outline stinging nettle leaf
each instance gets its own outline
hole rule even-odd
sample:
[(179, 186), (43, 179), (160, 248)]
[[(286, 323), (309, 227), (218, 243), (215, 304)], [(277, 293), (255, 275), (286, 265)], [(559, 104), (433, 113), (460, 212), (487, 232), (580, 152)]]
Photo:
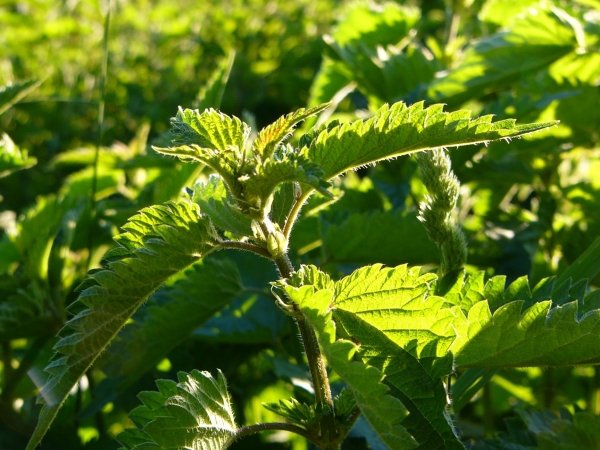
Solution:
[(323, 103), (314, 107), (306, 109), (302, 108), (285, 116), (280, 117), (277, 121), (269, 125), (260, 131), (252, 146), (253, 150), (258, 157), (263, 161), (272, 156), (276, 149), (286, 138), (290, 136), (297, 124), (312, 116), (317, 114), (327, 108), (331, 104), (327, 103)]
[[(400, 450), (416, 448), (418, 444), (406, 430), (402, 424), (406, 417), (407, 411), (403, 404), (396, 398), (390, 395), (389, 388), (382, 382), (383, 376), (382, 372), (374, 367), (367, 365), (355, 359), (358, 349), (356, 344), (348, 340), (336, 340), (336, 327), (332, 319), (332, 314), (329, 308), (333, 298), (333, 292), (329, 290), (316, 290), (313, 286), (307, 285), (298, 288), (291, 286), (284, 286), (288, 296), (299, 305), (307, 320), (315, 329), (321, 346), (328, 362), (336, 373), (343, 379), (352, 391), (358, 406), (380, 438), (391, 448)], [(328, 285), (327, 279), (313, 275), (300, 276), (297, 281), (301, 279), (322, 279), (322, 286)], [(300, 271), (305, 271), (310, 269), (304, 268)]]
[(405, 265), (394, 268), (384, 268), (379, 264), (359, 269), (349, 276), (337, 282), (332, 306), (334, 319), (338, 327), (340, 336), (360, 341), (359, 353), (365, 363), (382, 371), (386, 382), (393, 387), (391, 393), (405, 405), (411, 414), (401, 423), (418, 442), (421, 449), (460, 449), (464, 448), (458, 439), (446, 410), (448, 402), (446, 390), (441, 378), (450, 374), (453, 369), (452, 356), (447, 350), (454, 338), (451, 312), (444, 308), (444, 298), (429, 296), (430, 284), (436, 277), (432, 274), (420, 275), (420, 268), (409, 268)]
[(145, 305), (140, 308), (111, 344), (103, 356), (102, 369), (108, 376), (96, 388), (93, 402), (80, 413), (80, 420), (94, 413), (132, 384), (145, 373), (152, 369), (176, 347), (207, 321), (220, 309), (242, 293), (243, 289), (238, 268), (235, 263), (222, 252), (209, 258), (197, 262), (184, 272), (184, 277), (168, 287), (160, 289), (153, 294)]
[(464, 60), (456, 68), (443, 77), (436, 79), (428, 86), (427, 97), (433, 102), (444, 102), (450, 105), (459, 105), (488, 91), (498, 90), (531, 74), (545, 69), (552, 63), (575, 50), (577, 43), (572, 29), (564, 24), (554, 13), (537, 8), (532, 8), (529, 13), (519, 18), (508, 31), (503, 31), (477, 41), (466, 51)]
[(394, 2), (388, 1), (380, 4), (357, 2), (348, 4), (342, 19), (333, 32), (333, 39), (344, 47), (346, 44), (360, 42), (369, 47), (373, 48), (379, 45), (393, 45), (413, 34), (420, 18), (421, 13), (418, 8), (406, 5), (400, 5)]
[[(376, 265), (363, 268), (336, 283), (332, 293), (331, 282), (325, 275), (317, 277), (317, 269), (302, 268), (299, 274), (290, 281), (301, 288), (286, 287), (291, 299), (297, 302), (311, 323), (317, 323), (317, 317), (333, 314), (339, 340), (332, 344), (323, 343), (324, 327), (315, 325), (328, 360), (344, 380), (348, 380), (337, 364), (328, 345), (336, 346), (349, 345), (348, 339), (361, 344), (353, 349), (367, 366), (379, 369), (392, 389), (390, 393), (400, 400), (411, 413), (400, 424), (425, 448), (462, 448), (445, 410), (447, 401), (442, 379), (453, 370), (453, 353), (457, 368), (477, 367), (488, 368), (593, 364), (600, 360), (600, 311), (592, 308), (598, 304), (598, 295), (586, 294), (580, 283), (564, 283), (556, 288), (553, 279), (545, 279), (531, 290), (525, 278), (520, 278), (504, 289), (505, 277), (494, 277), (484, 284), (483, 272), (466, 277), (461, 273), (452, 274), (435, 284), (436, 276), (432, 274), (420, 275), (420, 268), (399, 267), (388, 269)], [(495, 313), (491, 312), (486, 297), (495, 304)], [(432, 296), (435, 289), (446, 297)], [(369, 411), (363, 411), (370, 422)]]
[(110, 343), (141, 304), (167, 279), (217, 248), (219, 242), (207, 218), (200, 213), (198, 206), (190, 202), (169, 202), (163, 205), (146, 208), (130, 219), (123, 228), (125, 232), (115, 238), (120, 247), (107, 253), (108, 263), (104, 269), (92, 271), (91, 279), (84, 283), (85, 288), (70, 309), (76, 314), (67, 323), (55, 348), (58, 353), (46, 369), (51, 375), (40, 391), (40, 400), (44, 403), (36, 429), (26, 449), (33, 450), (44, 436), (72, 388)]
[(275, 191), (270, 216), (273, 222), (277, 224), (282, 228), (284, 227), (291, 209), (295, 203), (297, 199), (301, 194), (301, 189), (298, 183), (294, 182), (283, 183), (278, 186)]
[(290, 145), (282, 145), (278, 150), (276, 154), (268, 158), (262, 163), (257, 165), (252, 173), (239, 179), (244, 188), (244, 196), (245, 200), (262, 209), (266, 215), (270, 212), (274, 191), (280, 184), (288, 182), (296, 182), (305, 184), (330, 198), (334, 196), (326, 189), (331, 185), (322, 179), (322, 170), (315, 164), (302, 155), (297, 154)]
[(244, 151), (246, 144), (246, 140), (250, 132), (249, 127), (238, 118), (228, 116), (211, 108), (200, 113), (199, 110), (184, 109), (180, 108), (177, 115), (171, 119), (173, 142), (180, 145), (195, 145), (204, 148), (225, 152), (232, 149), (239, 152)]
[(24, 217), (17, 221), (15, 229), (7, 233), (9, 239), (14, 245), (23, 260), (21, 269), (28, 278), (35, 280), (47, 280), (48, 276), (50, 252), (53, 242), (59, 232), (64, 216), (74, 205), (67, 199), (51, 195), (39, 198), (35, 205), (30, 208), (24, 213)]
[(381, 100), (378, 104), (387, 101), (393, 102), (404, 97), (419, 86), (433, 79), (438, 64), (431, 59), (423, 49), (411, 44), (405, 45), (370, 48), (362, 42), (348, 44), (341, 46), (334, 42), (329, 42), (330, 48), (336, 53), (360, 88), (367, 94), (372, 95)]
[(319, 427), (322, 417), (331, 413), (327, 405), (319, 404), (313, 404), (299, 403), (296, 399), (292, 398), (289, 400), (282, 399), (277, 403), (263, 403), (263, 407), (285, 418), (289, 421), (307, 429), (312, 432), (319, 433)]
[(551, 449), (564, 450), (595, 449), (600, 446), (600, 416), (581, 411), (573, 414), (565, 408), (561, 408), (559, 413), (547, 410), (538, 411), (517, 409), (517, 417), (511, 417), (505, 420), (508, 433), (500, 432), (495, 439), (486, 439), (478, 443), (477, 448), (482, 450), (509, 449)]
[[(406, 79), (422, 79), (424, 73), (418, 70), (397, 70), (397, 61), (390, 64), (376, 57), (384, 51), (384, 47), (396, 45), (414, 34), (420, 18), (420, 9), (391, 2), (377, 4), (364, 2), (351, 2), (347, 7), (342, 18), (330, 37), (324, 37), (332, 59), (326, 56), (311, 87), (309, 104), (314, 104), (333, 99), (335, 104), (348, 94), (355, 88), (354, 80), (358, 81), (363, 88), (370, 92), (387, 92), (385, 88), (400, 85), (402, 88), (393, 91), (401, 91)], [(381, 72), (385, 73), (391, 79), (381, 82)], [(392, 83), (386, 87), (386, 81)], [(385, 99), (391, 99), (386, 94)]]
[(131, 411), (130, 417), (141, 428), (137, 430), (126, 430), (125, 434), (117, 436), (117, 439), (129, 449), (143, 448), (176, 449), (220, 450), (223, 446), (237, 431), (232, 407), (227, 389), (225, 378), (220, 371), (215, 379), (210, 373), (195, 370), (190, 373), (179, 372), (178, 377), (179, 383), (167, 380), (157, 380), (158, 392), (141, 392), (139, 398), (145, 404)]
[(483, 285), (483, 273), (479, 272), (465, 278), (459, 277), (444, 294), (447, 304), (455, 318), (452, 325), (456, 336), (449, 349), (454, 354), (457, 367), (470, 368), (537, 367), (594, 364), (600, 362), (600, 311), (595, 300), (597, 290), (585, 296), (585, 283), (579, 282), (573, 284), (568, 280), (557, 287), (554, 279), (542, 279), (532, 290), (526, 277), (521, 277), (505, 288), (505, 276), (493, 277)]
[(211, 221), (220, 229), (231, 232), (240, 236), (252, 236), (251, 219), (242, 214), (236, 204), (235, 200), (227, 190), (222, 178), (213, 174), (209, 179), (207, 183), (199, 182), (194, 185), (194, 190), (193, 201), (199, 204), (203, 212), (210, 217)]
[(550, 300), (537, 303), (523, 311), (524, 300), (516, 300), (503, 305), (492, 314), (486, 301), (476, 303), (465, 316), (461, 311), (456, 311), (457, 317), (454, 324), (457, 334), (457, 338), (450, 349), (456, 356), (457, 367), (508, 367), (557, 366), (597, 364), (600, 360), (600, 310), (592, 310), (579, 317), (577, 301), (553, 307)]
[(419, 102), (409, 106), (400, 102), (391, 106), (385, 105), (377, 111), (372, 118), (339, 125), (321, 133), (309, 146), (303, 148), (303, 153), (310, 160), (317, 164), (324, 172), (323, 178), (328, 180), (349, 170), (402, 155), (429, 149), (451, 147), (481, 143), (520, 136), (555, 125), (557, 122), (517, 125), (512, 118), (493, 123), (491, 115), (474, 119), (470, 119), (470, 111), (443, 112), (443, 105), (437, 104), (424, 109), (424, 102)]
[(251, 131), (249, 126), (236, 117), (232, 117), (212, 109), (205, 110), (201, 114), (198, 110), (184, 109), (180, 108), (176, 116), (171, 119), (171, 123), (174, 147), (153, 147), (155, 151), (167, 155), (176, 156), (185, 161), (196, 161), (205, 164), (222, 176), (227, 185), (237, 193), (237, 177), (241, 174), (245, 161), (245, 156), (247, 141)]

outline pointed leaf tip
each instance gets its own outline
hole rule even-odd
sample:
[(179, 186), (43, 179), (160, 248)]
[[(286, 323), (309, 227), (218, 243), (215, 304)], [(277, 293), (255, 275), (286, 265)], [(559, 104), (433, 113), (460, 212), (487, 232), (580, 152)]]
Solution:
[(329, 128), (322, 128), (318, 136), (307, 141), (308, 146), (304, 150), (307, 157), (322, 169), (326, 180), (352, 169), (402, 155), (426, 150), (484, 143), (496, 140), (519, 136), (556, 125), (557, 121), (537, 124), (516, 125), (514, 120), (505, 120), (493, 123), (490, 116), (471, 119), (469, 111), (443, 112), (443, 105), (437, 104), (424, 109), (424, 102), (419, 102), (409, 106), (401, 102), (390, 106), (386, 104), (369, 119), (342, 124)]

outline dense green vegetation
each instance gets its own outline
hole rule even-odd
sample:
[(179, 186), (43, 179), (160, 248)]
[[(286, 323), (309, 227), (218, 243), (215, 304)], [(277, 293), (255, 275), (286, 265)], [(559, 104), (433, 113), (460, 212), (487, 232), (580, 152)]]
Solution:
[(0, 7), (0, 234), (0, 449), (93, 449), (265, 448), (420, 449), (595, 449), (600, 447), (600, 198), (600, 2), (593, 0), (489, 0), (420, 2), (264, 1), (190, 2), (109, 1), (24, 2)]

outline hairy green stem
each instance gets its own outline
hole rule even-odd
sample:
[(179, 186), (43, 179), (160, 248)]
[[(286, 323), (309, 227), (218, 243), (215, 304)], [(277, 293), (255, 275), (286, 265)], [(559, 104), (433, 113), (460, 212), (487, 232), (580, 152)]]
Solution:
[[(331, 393), (325, 361), (321, 352), (316, 334), (313, 328), (301, 317), (296, 316), (297, 322), (313, 382), (316, 402), (327, 406), (331, 412), (325, 416), (322, 424), (320, 440), (326, 441), (332, 441), (339, 437), (335, 421), (333, 399)], [(236, 248), (253, 252), (266, 257), (274, 261), (282, 279), (290, 279), (295, 271), (287, 253), (287, 243), (284, 244), (285, 248), (267, 249), (247, 242), (231, 241), (221, 242), (221, 248)], [(224, 448), (243, 435), (270, 429), (283, 429), (277, 424), (259, 424), (243, 428), (243, 434), (236, 433), (228, 442)], [(285, 235), (285, 228), (283, 233), (279, 233), (268, 217), (258, 223), (266, 240), (277, 233)], [(286, 223), (287, 232), (291, 232), (291, 227), (304, 201), (311, 194), (309, 193), (298, 198)], [(290, 424), (283, 424), (288, 426), (287, 430), (300, 434), (320, 446), (316, 437), (310, 437), (306, 430)]]
[(303, 319), (298, 319), (297, 322), (305, 349), (313, 381), (315, 393), (315, 397), (318, 402), (328, 405), (333, 410), (333, 402), (324, 360), (320, 350), (315, 332)]
[[(335, 424), (333, 399), (331, 393), (325, 362), (319, 346), (317, 337), (313, 328), (301, 317), (297, 317), (297, 323), (306, 354), (315, 392), (315, 398), (317, 402), (328, 406), (331, 412), (324, 419), (322, 434), (327, 435), (327, 440), (334, 440), (337, 436), (337, 429)], [(282, 278), (290, 278), (294, 272), (292, 264), (287, 254), (283, 254), (274, 259)]]
[(287, 431), (295, 433), (304, 437), (308, 440), (316, 445), (319, 445), (319, 443), (315, 436), (314, 436), (305, 429), (296, 425), (282, 422), (274, 422), (272, 423), (262, 423), (239, 428), (235, 434), (224, 444), (223, 448), (224, 450), (228, 448), (237, 440), (245, 436), (264, 431)]
[(279, 256), (274, 258), (273, 259), (283, 279), (287, 279), (291, 278), (291, 277), (295, 271), (291, 262), (287, 254), (283, 254)]

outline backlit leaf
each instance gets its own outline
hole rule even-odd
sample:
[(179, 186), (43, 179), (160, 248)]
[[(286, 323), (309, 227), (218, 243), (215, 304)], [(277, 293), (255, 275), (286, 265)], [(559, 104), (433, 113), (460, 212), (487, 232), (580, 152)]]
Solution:
[(27, 450), (33, 450), (41, 440), (72, 388), (109, 344), (141, 304), (166, 280), (214, 249), (218, 244), (211, 226), (195, 204), (188, 202), (178, 203), (170, 202), (164, 205), (147, 208), (131, 218), (124, 228), (125, 232), (115, 238), (119, 245), (105, 256), (107, 263), (105, 268), (91, 272), (89, 279), (82, 284), (82, 291), (78, 300), (69, 307), (75, 315), (67, 323), (61, 332), (61, 338), (56, 345), (57, 354), (46, 370), (52, 374), (40, 392), (40, 398), (44, 405), (35, 431), (28, 445)]
[(516, 125), (514, 120), (508, 119), (493, 123), (490, 115), (471, 120), (469, 111), (443, 112), (443, 105), (433, 105), (425, 109), (422, 101), (409, 106), (400, 102), (390, 106), (384, 105), (372, 118), (339, 125), (324, 131), (304, 149), (303, 153), (323, 170), (325, 179), (329, 179), (351, 169), (374, 163), (378, 161), (429, 149), (459, 146), (487, 142), (500, 139), (507, 139), (540, 130), (556, 124), (553, 122), (523, 125)]
[(154, 448), (166, 450), (184, 449), (207, 450), (220, 450), (237, 429), (225, 379), (220, 371), (215, 379), (210, 373), (195, 370), (190, 373), (179, 372), (178, 377), (179, 383), (163, 379), (156, 382), (160, 392), (143, 392), (138, 396), (144, 404), (131, 412), (130, 416), (140, 429), (131, 431), (116, 437), (129, 449)]

